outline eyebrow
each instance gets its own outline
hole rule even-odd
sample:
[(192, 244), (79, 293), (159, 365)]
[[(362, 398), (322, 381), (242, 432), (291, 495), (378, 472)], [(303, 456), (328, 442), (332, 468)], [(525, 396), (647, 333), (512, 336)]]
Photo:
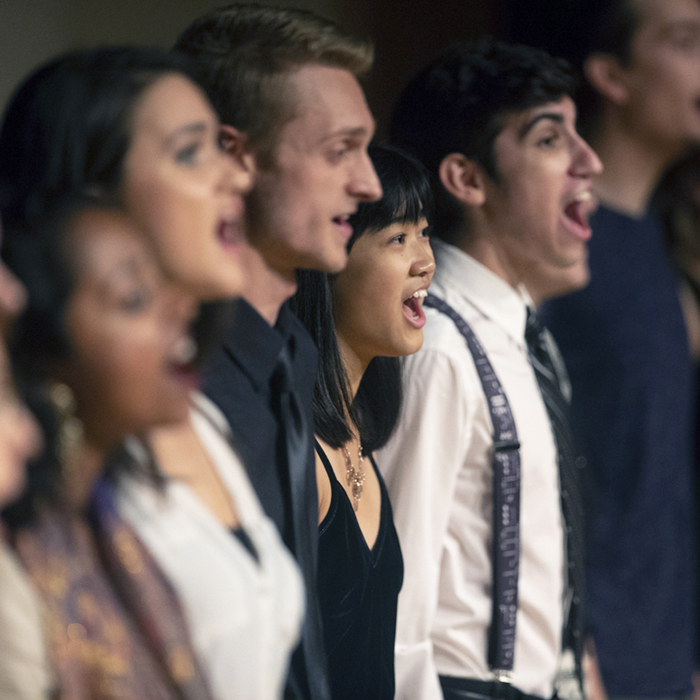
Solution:
[(172, 142), (183, 135), (197, 135), (206, 133), (208, 127), (206, 123), (202, 122), (196, 122), (179, 127), (174, 131), (168, 135), (165, 141), (166, 145), (171, 145)]
[(523, 126), (519, 131), (519, 139), (522, 140), (540, 120), (549, 120), (559, 124), (564, 124), (564, 116), (559, 113), (545, 112), (537, 115)]
[(109, 283), (123, 279), (139, 280), (143, 275), (143, 262), (136, 254), (118, 261), (105, 275), (105, 280)]
[[(352, 127), (342, 128), (337, 131), (330, 134), (324, 138), (324, 142), (332, 140), (339, 137), (361, 138), (371, 132), (364, 126), (362, 127)], [(374, 124), (373, 126), (372, 132), (374, 129)]]

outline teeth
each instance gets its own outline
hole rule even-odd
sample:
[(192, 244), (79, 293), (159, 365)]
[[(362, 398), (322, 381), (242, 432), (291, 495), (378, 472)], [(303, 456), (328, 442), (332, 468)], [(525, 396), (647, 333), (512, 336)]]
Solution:
[(591, 200), (593, 195), (591, 191), (580, 192), (576, 197), (576, 201), (582, 202)]
[(197, 351), (197, 344), (191, 336), (186, 335), (179, 338), (174, 347), (173, 354), (173, 358), (176, 363), (187, 364), (195, 359)]
[(428, 292), (424, 289), (423, 289), (416, 291), (412, 296), (415, 298), (422, 298), (427, 297)]

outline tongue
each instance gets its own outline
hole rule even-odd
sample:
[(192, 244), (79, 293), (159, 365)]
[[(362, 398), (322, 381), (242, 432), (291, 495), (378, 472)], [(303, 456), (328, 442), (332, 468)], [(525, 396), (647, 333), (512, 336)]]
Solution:
[(572, 220), (580, 226), (584, 227), (588, 224), (585, 219), (582, 215), (580, 209), (580, 204), (577, 200), (567, 205), (564, 211), (565, 211), (566, 216)]
[(422, 306), (418, 299), (414, 297), (411, 297), (403, 302), (403, 311), (408, 320), (414, 323), (422, 324), (425, 318)]
[(219, 227), (219, 239), (225, 244), (234, 245), (240, 241), (238, 226), (232, 223), (226, 223), (222, 222)]

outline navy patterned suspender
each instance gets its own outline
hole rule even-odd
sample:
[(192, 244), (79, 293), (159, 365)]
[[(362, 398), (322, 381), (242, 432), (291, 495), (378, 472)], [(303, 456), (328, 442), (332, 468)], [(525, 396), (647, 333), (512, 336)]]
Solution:
[(423, 303), (450, 317), (464, 338), (474, 361), (487, 401), (493, 428), (493, 557), (493, 603), (492, 620), (489, 635), (488, 662), (497, 679), (503, 682), (511, 682), (514, 662), (516, 617), (518, 606), (518, 579), (520, 548), (519, 516), (520, 512), (520, 445), (511, 408), (501, 385), (479, 341), (466, 321), (444, 301), (433, 295), (429, 294)]

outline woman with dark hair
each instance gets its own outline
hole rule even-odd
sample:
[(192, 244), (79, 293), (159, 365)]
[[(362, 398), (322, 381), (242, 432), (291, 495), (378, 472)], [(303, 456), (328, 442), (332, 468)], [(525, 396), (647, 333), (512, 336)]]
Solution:
[[(0, 133), (0, 162), (6, 154), (11, 165), (0, 166), (0, 198), (15, 229), (28, 224), (66, 190), (94, 194), (120, 202), (148, 239), (166, 275), (201, 300), (228, 299), (243, 291), (240, 224), (243, 208), (242, 195), (250, 183), (246, 161), (222, 155), (218, 120), (200, 89), (188, 78), (187, 67), (180, 60), (152, 50), (116, 48), (70, 54), (37, 71), (15, 95)], [(206, 680), (217, 700), (241, 697), (276, 700), (283, 686), (290, 654), (297, 641), (303, 609), (303, 591), (297, 567), (259, 503), (230, 440), (230, 429), (216, 407), (202, 395), (192, 390), (190, 411), (181, 421), (128, 439), (129, 450), (111, 460), (111, 484), (100, 483), (106, 493), (116, 485), (116, 506), (121, 516), (132, 526), (172, 586), (184, 610), (194, 646)], [(26, 135), (23, 117), (37, 130), (36, 143)], [(51, 109), (58, 115), (52, 124)]]
[(93, 490), (109, 454), (128, 434), (142, 434), (155, 426), (185, 419), (189, 404), (188, 380), (193, 342), (187, 329), (196, 309), (194, 297), (165, 281), (142, 237), (122, 212), (83, 199), (64, 204), (28, 231), (8, 231), (4, 241), (7, 264), (28, 289), (28, 306), (17, 322), (10, 347), (19, 386), (44, 428), (44, 451), (28, 472), (28, 488), (23, 498), (5, 512), (12, 543), (47, 608), (49, 649), (61, 698), (209, 698), (177, 600), (144, 548), (117, 515), (107, 492)]
[(388, 699), (394, 696), (394, 645), (397, 597), (402, 583), (402, 560), (387, 493), (371, 453), (386, 443), (398, 419), (401, 403), (400, 357), (416, 352), (422, 345), (425, 317), (421, 308), (435, 267), (427, 233), (427, 212), (432, 201), (428, 181), (422, 166), (411, 157), (389, 146), (372, 146), (369, 151), (384, 192), (382, 201), (361, 204), (352, 219), (353, 233), (348, 243), (348, 265), (344, 271), (331, 277), (315, 272), (299, 272), (299, 289), (292, 306), (319, 346), (320, 370), (314, 398), (319, 512), (319, 592), (333, 698), (338, 700), (359, 698)]
[(119, 202), (152, 243), (164, 271), (203, 300), (227, 298), (240, 294), (243, 286), (240, 227), (243, 211), (243, 195), (250, 187), (250, 177), (242, 162), (222, 153), (219, 142), (219, 121), (203, 91), (193, 79), (185, 60), (155, 49), (113, 47), (66, 54), (42, 66), (20, 85), (8, 105), (0, 132), (0, 211), (7, 230), (31, 226), (64, 195), (91, 194)]

